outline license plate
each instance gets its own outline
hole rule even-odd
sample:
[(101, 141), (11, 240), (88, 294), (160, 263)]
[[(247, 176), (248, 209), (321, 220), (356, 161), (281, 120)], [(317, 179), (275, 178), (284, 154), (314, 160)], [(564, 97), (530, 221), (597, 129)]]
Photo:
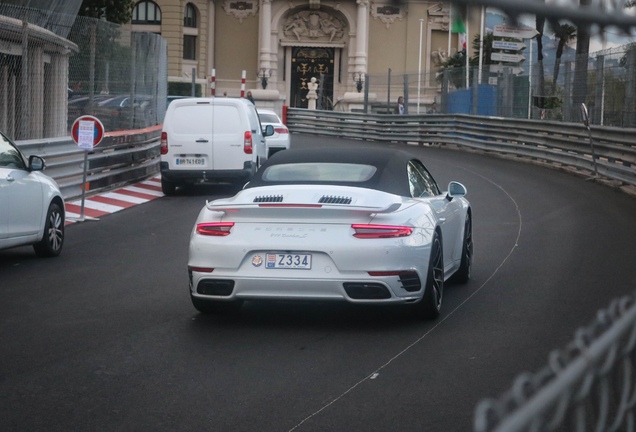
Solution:
[(311, 254), (273, 254), (267, 254), (266, 268), (281, 269), (311, 269)]
[(205, 165), (205, 158), (177, 158), (176, 161), (176, 165)]

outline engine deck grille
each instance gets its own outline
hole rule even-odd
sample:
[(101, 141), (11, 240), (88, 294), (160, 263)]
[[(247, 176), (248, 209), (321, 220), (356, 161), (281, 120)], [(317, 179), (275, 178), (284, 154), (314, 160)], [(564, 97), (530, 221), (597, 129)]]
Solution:
[(258, 203), (275, 203), (282, 202), (283, 200), (283, 195), (269, 195), (267, 196), (258, 196), (254, 198), (253, 202)]
[(352, 202), (352, 198), (350, 197), (337, 196), (333, 196), (323, 195), (318, 202), (324, 204), (349, 204)]

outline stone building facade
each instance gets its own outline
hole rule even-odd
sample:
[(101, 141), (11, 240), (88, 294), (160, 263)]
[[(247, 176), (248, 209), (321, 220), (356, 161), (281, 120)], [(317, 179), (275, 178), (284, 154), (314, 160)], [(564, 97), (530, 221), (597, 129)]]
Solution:
[[(449, 7), (447, 3), (428, 1), (407, 1), (399, 4), (389, 0), (143, 0), (137, 3), (132, 22), (134, 30), (160, 33), (168, 42), (169, 81), (190, 81), (193, 67), (198, 81), (204, 86), (204, 94), (210, 94), (210, 76), (213, 68), (216, 72), (216, 95), (239, 96), (242, 70), (247, 71), (247, 83), (259, 105), (280, 109), (281, 105), (306, 106), (306, 82), (324, 73), (324, 93), (334, 101), (359, 100), (354, 77), (359, 73), (386, 74), (391, 67), (393, 74), (416, 73), (418, 69), (420, 38), (420, 20), (423, 20), (422, 55), (422, 71), (434, 69), (439, 59), (447, 55), (448, 45)], [(435, 80), (422, 83), (424, 103), (431, 102), (439, 89)], [(470, 28), (476, 33), (479, 28), (479, 11), (475, 9), (468, 12)], [(386, 90), (373, 88), (373, 98), (386, 101)], [(458, 35), (452, 34), (451, 55), (458, 50)], [(263, 89), (262, 76), (267, 76), (267, 88)], [(396, 91), (391, 99), (397, 99)]]

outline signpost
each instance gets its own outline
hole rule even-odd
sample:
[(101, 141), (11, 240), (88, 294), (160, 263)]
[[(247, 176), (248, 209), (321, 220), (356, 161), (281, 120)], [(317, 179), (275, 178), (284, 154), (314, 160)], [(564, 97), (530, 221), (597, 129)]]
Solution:
[(515, 42), (503, 41), (495, 40), (492, 47), (493, 49), (512, 50), (522, 50), (526, 48), (527, 47), (525, 43), (519, 42)]
[(518, 75), (524, 72), (524, 69), (520, 67), (516, 67), (500, 65), (490, 65), (490, 71), (493, 73), (503, 73), (505, 68), (510, 68), (512, 73), (516, 75)]
[(496, 37), (506, 37), (518, 39), (530, 39), (536, 36), (539, 33), (536, 29), (528, 27), (515, 27), (504, 25), (495, 25), (494, 28), (493, 35)]
[(492, 61), (513, 62), (520, 62), (526, 59), (523, 55), (517, 54), (494, 53), (491, 54), (491, 55), (491, 59)]
[(88, 115), (77, 118), (73, 124), (71, 131), (72, 137), (79, 148), (84, 150), (84, 164), (82, 190), (81, 211), (80, 218), (76, 221), (81, 222), (86, 220), (84, 215), (86, 184), (88, 165), (88, 152), (100, 143), (104, 136), (104, 129), (103, 124), (96, 118)]

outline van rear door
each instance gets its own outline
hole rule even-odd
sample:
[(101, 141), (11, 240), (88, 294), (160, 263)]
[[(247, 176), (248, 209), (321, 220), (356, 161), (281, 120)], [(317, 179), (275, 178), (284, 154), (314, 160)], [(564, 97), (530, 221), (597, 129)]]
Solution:
[(245, 135), (250, 129), (245, 115), (241, 115), (241, 110), (245, 109), (236, 103), (225, 103), (216, 98), (212, 116), (214, 125), (213, 129), (214, 167), (215, 170), (239, 170), (244, 168), (244, 162), (252, 159), (252, 154), (248, 154), (244, 152)]
[(209, 104), (197, 103), (196, 100), (181, 102), (175, 107), (170, 120), (170, 127), (168, 131), (168, 143), (169, 151), (167, 157), (170, 169), (175, 170), (211, 170), (215, 169), (213, 149), (213, 125), (211, 120), (213, 116), (213, 106)]

